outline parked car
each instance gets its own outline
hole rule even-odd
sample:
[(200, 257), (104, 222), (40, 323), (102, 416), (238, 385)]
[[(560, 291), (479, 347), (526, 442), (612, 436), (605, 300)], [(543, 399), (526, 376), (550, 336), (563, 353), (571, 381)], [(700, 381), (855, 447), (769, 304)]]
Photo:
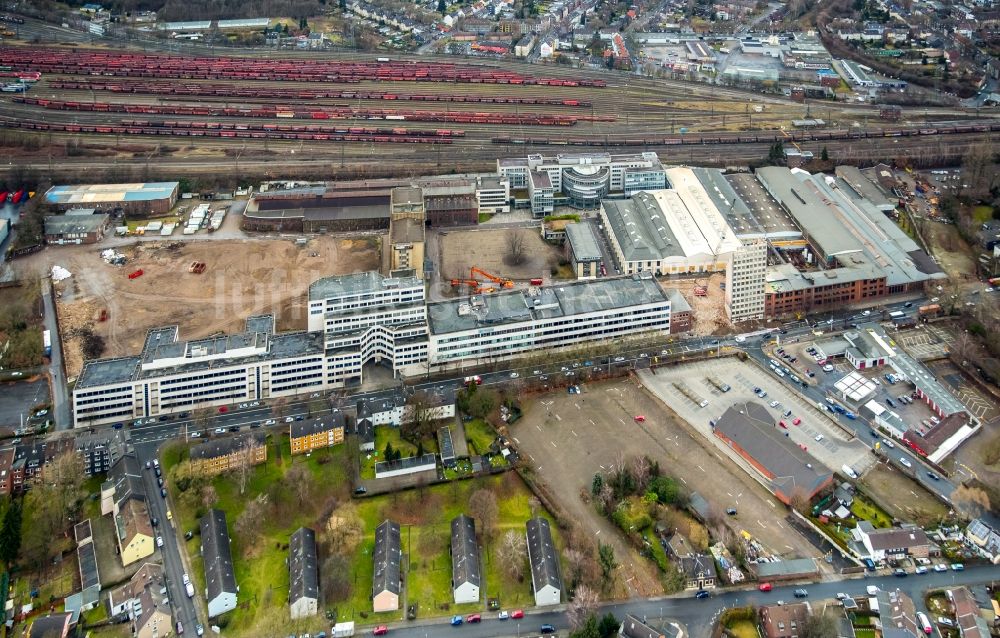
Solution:
[(164, 546), (164, 542), (162, 536), (157, 536), (156, 539), (156, 544), (158, 548), (162, 548)]
[(896, 568), (894, 571), (894, 576), (899, 577), (905, 577), (908, 575), (905, 569), (901, 568)]
[(505, 610), (499, 612), (498, 616), (498, 620), (508, 620), (510, 616), (509, 612)]
[(938, 573), (942, 572), (946, 572), (949, 568), (945, 565), (940, 563), (935, 565), (934, 564), (933, 570)]
[(524, 618), (524, 614), (523, 610), (519, 609), (512, 611), (510, 615), (512, 619), (522, 619)]
[(795, 598), (803, 598), (808, 597), (808, 593), (806, 589), (797, 589), (793, 591)]
[(373, 630), (373, 636), (380, 636), (388, 634), (388, 627), (385, 625), (378, 625)]
[(469, 614), (465, 619), (466, 622), (472, 624), (481, 622), (482, 618), (481, 619), (481, 614)]
[(453, 626), (458, 626), (463, 624), (463, 617), (460, 615), (455, 615), (451, 618), (450, 623)]
[(555, 627), (550, 624), (542, 624), (539, 631), (543, 634), (550, 634), (555, 633)]
[(706, 590), (700, 590), (696, 592), (696, 598), (701, 599), (706, 599), (710, 597), (710, 592)]
[(952, 571), (964, 571), (964, 564), (960, 563), (953, 563), (950, 567)]
[(759, 591), (764, 592), (770, 592), (772, 589), (772, 584), (768, 582), (763, 582), (758, 587)]
[(899, 461), (901, 465), (908, 468), (912, 468), (912, 463), (905, 457), (899, 457)]

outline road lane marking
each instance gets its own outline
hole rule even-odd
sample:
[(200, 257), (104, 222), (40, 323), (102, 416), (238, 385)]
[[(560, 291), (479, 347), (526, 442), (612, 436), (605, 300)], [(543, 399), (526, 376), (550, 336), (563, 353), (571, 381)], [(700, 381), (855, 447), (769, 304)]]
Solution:
[(698, 465), (696, 466), (703, 472), (705, 472), (704, 468), (702, 466)]
[(562, 420), (560, 416), (557, 414), (554, 415), (558, 421), (560, 421)]
[(542, 431), (539, 425), (536, 424), (536, 429), (541, 432)]
[(571, 429), (572, 435), (573, 433), (574, 437), (577, 437), (578, 436), (576, 432), (574, 432), (576, 431)]
[(552, 448), (557, 448), (556, 444), (552, 441), (550, 441), (550, 444), (554, 447)]

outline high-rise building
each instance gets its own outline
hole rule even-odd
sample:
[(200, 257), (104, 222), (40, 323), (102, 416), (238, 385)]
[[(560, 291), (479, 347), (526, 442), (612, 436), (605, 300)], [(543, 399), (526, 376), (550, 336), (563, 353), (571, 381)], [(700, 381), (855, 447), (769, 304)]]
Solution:
[(765, 302), (765, 276), (767, 264), (767, 245), (765, 240), (752, 240), (731, 253), (726, 273), (726, 310), (731, 322), (737, 322), (764, 318)]

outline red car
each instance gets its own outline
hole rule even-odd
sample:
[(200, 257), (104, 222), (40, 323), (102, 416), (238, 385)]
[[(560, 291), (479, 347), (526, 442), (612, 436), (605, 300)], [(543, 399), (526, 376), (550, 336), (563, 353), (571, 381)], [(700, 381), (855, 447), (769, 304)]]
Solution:
[(510, 617), (513, 619), (522, 619), (524, 618), (524, 614), (523, 610), (518, 609), (511, 612)]
[(758, 586), (759, 591), (764, 592), (769, 592), (773, 589), (771, 583), (767, 582), (763, 582)]
[(797, 426), (801, 424), (801, 419), (797, 417), (793, 419), (792, 423)]
[(466, 623), (477, 623), (481, 622), (481, 614), (471, 614), (465, 618)]
[(779, 422), (779, 426), (786, 429), (788, 427), (784, 420), (780, 420)]
[(218, 409), (219, 414), (220, 413), (224, 413), (228, 412), (228, 407), (224, 406), (223, 406)]
[(378, 625), (373, 630), (373, 635), (377, 636), (386, 635), (388, 632), (388, 627), (385, 625)]
[(646, 418), (644, 415), (638, 415), (634, 417), (634, 421), (638, 423), (640, 423), (645, 422)]

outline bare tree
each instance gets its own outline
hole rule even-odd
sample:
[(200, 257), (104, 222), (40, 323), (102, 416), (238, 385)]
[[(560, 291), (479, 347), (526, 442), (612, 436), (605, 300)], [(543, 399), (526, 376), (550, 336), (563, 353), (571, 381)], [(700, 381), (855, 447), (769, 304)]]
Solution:
[(526, 551), (527, 547), (526, 538), (523, 534), (515, 530), (508, 530), (504, 535), (501, 542), (497, 548), (497, 557), (500, 561), (503, 569), (510, 577), (519, 581), (523, 578), (526, 559)]
[(650, 459), (642, 454), (633, 458), (632, 465), (632, 472), (635, 480), (636, 488), (639, 493), (644, 493), (648, 484), (650, 477)]
[(566, 614), (571, 626), (574, 630), (583, 626), (591, 615), (595, 613), (599, 602), (599, 597), (597, 592), (586, 585), (582, 584), (577, 586), (574, 595), (567, 608)]
[(249, 549), (261, 535), (261, 526), (266, 518), (269, 507), (269, 500), (266, 493), (262, 493), (256, 498), (248, 502), (243, 511), (237, 518), (235, 522), (235, 530), (243, 540), (245, 549)]
[(284, 476), (284, 480), (295, 495), (297, 503), (301, 508), (309, 499), (312, 489), (312, 477), (303, 464), (297, 464), (292, 466)]
[(210, 484), (202, 486), (201, 497), (202, 503), (206, 509), (211, 509), (218, 502), (218, 495), (214, 486)]
[(363, 521), (358, 514), (356, 508), (352, 502), (347, 502), (333, 513), (328, 520), (321, 536), (321, 542), (333, 552), (349, 554), (353, 552), (362, 539), (364, 531)]
[(491, 490), (484, 488), (479, 488), (470, 496), (468, 509), (470, 514), (477, 521), (478, 527), (483, 537), (488, 539), (492, 538), (498, 518), (498, 508), (495, 494)]
[(507, 252), (506, 257), (511, 265), (520, 265), (526, 261), (526, 247), (524, 237), (519, 229), (511, 229), (506, 236), (506, 246)]
[(434, 414), (430, 399), (424, 392), (417, 391), (407, 399), (406, 411), (407, 417), (401, 428), (401, 436), (414, 443), (433, 435), (435, 431)]
[(236, 453), (236, 457), (235, 470), (236, 470), (240, 494), (243, 495), (262, 447), (258, 440), (252, 436), (248, 436), (243, 441)]

